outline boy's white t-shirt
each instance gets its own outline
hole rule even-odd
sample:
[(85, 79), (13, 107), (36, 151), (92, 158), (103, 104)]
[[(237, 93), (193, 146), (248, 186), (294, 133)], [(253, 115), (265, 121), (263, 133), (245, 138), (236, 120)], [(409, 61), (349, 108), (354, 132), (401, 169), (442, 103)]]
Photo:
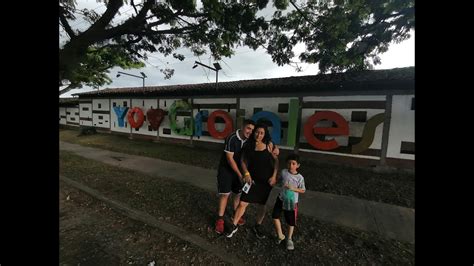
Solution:
[[(292, 191), (287, 188), (284, 187), (285, 184), (288, 184), (293, 187), (306, 190), (304, 181), (304, 177), (300, 174), (299, 173), (295, 175), (291, 174), (287, 169), (283, 169), (281, 172), (281, 177), (280, 182), (279, 182), (282, 187), (282, 189), (279, 195), (280, 200), (281, 200), (285, 203), (288, 199), (288, 195), (290, 195), (292, 199), (291, 198), (291, 202), (295, 204), (298, 203), (298, 199), (299, 193)], [(283, 209), (289, 209), (284, 207), (283, 205)]]

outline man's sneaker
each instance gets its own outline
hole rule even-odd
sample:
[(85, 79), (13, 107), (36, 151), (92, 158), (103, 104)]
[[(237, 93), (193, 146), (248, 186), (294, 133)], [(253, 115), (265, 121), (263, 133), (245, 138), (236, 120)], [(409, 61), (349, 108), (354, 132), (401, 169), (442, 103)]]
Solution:
[(222, 234), (224, 231), (224, 221), (221, 217), (220, 219), (217, 219), (215, 226), (215, 230), (218, 234)]
[(238, 230), (238, 225), (232, 225), (232, 229), (231, 230), (226, 236), (227, 238), (231, 238)]
[(287, 249), (290, 250), (294, 250), (294, 244), (292, 240), (290, 239), (288, 239), (287, 244)]
[(278, 239), (276, 243), (278, 244), (276, 245), (282, 244), (280, 243), (286, 239), (286, 238), (284, 235), (282, 239), (281, 239), (277, 236)]
[(241, 217), (238, 222), (238, 225), (242, 226), (243, 225), (247, 222), (245, 220), (243, 217)]
[(253, 229), (254, 232), (257, 237), (258, 238), (262, 239), (266, 237), (265, 236), (262, 231), (261, 228), (261, 226), (257, 224)]

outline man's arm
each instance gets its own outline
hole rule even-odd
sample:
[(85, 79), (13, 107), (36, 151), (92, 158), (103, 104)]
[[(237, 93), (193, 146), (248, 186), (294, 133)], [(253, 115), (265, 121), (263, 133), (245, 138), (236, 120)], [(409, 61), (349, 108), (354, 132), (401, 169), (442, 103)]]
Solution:
[(226, 152), (226, 158), (229, 164), (235, 173), (237, 174), (240, 179), (242, 179), (242, 175), (233, 157), (234, 153), (232, 152)]
[(243, 179), (244, 177), (244, 182), (249, 183), (253, 182), (250, 173), (248, 171), (247, 164), (247, 160), (244, 153), (243, 155), (242, 153), (241, 163), (241, 167), (243, 171), (244, 174)]

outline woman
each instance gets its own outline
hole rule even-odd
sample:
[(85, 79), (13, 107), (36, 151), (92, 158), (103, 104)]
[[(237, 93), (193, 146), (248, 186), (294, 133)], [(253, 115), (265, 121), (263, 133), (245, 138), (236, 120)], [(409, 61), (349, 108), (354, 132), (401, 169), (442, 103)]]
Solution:
[(276, 182), (276, 177), (278, 170), (278, 157), (272, 153), (274, 146), (267, 128), (264, 124), (257, 124), (248, 143), (244, 146), (242, 156), (241, 164), (244, 175), (244, 182), (251, 185), (247, 193), (243, 192), (241, 195), (240, 202), (233, 219), (233, 228), (227, 237), (231, 237), (238, 231), (237, 222), (243, 215), (249, 203), (256, 203), (260, 206), (257, 215), (257, 223), (253, 230), (258, 238), (266, 237), (262, 234), (260, 227), (263, 221), (265, 214), (265, 205), (271, 191), (272, 187)]

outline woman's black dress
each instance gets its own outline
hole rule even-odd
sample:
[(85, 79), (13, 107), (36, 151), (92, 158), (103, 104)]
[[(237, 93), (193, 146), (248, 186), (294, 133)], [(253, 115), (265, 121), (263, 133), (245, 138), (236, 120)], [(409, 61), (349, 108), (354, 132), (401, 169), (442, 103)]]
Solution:
[(268, 198), (272, 188), (268, 182), (274, 171), (274, 160), (271, 154), (266, 147), (263, 151), (251, 151), (245, 154), (247, 162), (247, 167), (250, 174), (255, 183), (251, 187), (248, 193), (242, 192), (240, 200), (245, 202), (252, 203), (265, 204)]

